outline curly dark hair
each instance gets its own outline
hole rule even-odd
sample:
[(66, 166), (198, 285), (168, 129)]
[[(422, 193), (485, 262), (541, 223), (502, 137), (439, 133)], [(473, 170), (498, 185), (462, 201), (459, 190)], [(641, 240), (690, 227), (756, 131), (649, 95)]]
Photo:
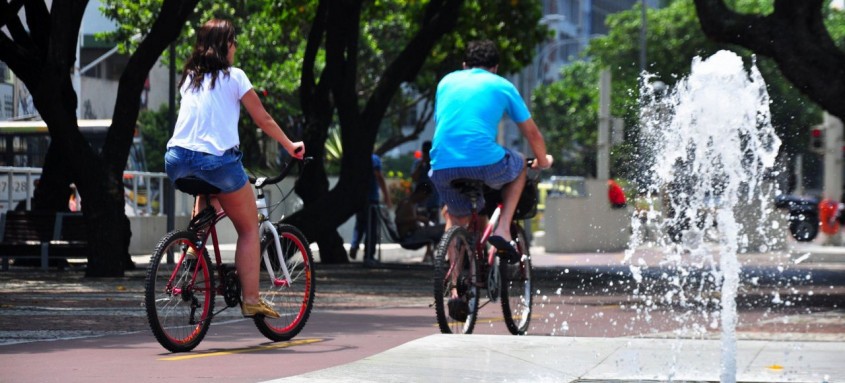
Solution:
[(499, 53), (495, 44), (489, 40), (476, 40), (468, 43), (464, 60), (466, 67), (471, 68), (477, 67), (490, 68), (494, 67), (499, 64)]
[(192, 52), (185, 64), (182, 77), (179, 83), (180, 88), (190, 75), (190, 87), (196, 91), (200, 88), (206, 74), (212, 74), (211, 88), (213, 88), (221, 70), (227, 77), (231, 64), (228, 60), (228, 56), (230, 44), (236, 44), (235, 35), (235, 29), (231, 21), (220, 19), (211, 19), (202, 26), (197, 32), (197, 40)]

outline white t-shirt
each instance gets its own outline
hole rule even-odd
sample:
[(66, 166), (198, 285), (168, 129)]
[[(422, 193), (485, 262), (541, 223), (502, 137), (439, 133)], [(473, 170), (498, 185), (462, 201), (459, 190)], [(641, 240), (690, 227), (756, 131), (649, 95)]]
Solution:
[(167, 144), (168, 148), (176, 146), (191, 150), (217, 155), (221, 155), (227, 150), (239, 145), (238, 125), (240, 109), (240, 100), (245, 93), (252, 89), (252, 85), (244, 72), (240, 68), (230, 67), (228, 76), (221, 71), (218, 75), (214, 88), (210, 89), (212, 76), (208, 73), (204, 79), (200, 90), (190, 89), (190, 75), (180, 89), (181, 99), (181, 104), (174, 130), (174, 134)]

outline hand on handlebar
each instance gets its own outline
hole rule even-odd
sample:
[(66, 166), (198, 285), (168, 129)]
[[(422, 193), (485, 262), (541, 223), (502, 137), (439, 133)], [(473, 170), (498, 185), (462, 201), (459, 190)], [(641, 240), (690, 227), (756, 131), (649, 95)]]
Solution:
[(553, 157), (550, 155), (548, 153), (545, 157), (545, 161), (541, 161), (540, 158), (535, 159), (531, 164), (531, 168), (536, 169), (546, 169), (550, 168), (553, 162)]
[(305, 147), (303, 142), (302, 141), (298, 141), (296, 142), (292, 142), (292, 146), (288, 151), (289, 154), (293, 157), (297, 159), (302, 160), (304, 156), (305, 152)]

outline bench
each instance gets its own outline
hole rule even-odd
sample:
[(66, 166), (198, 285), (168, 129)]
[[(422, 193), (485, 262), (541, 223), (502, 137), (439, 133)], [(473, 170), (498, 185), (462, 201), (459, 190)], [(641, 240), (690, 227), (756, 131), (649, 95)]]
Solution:
[(0, 254), (2, 258), (2, 270), (9, 270), (9, 259), (39, 259), (42, 269), (46, 271), (49, 267), (51, 260), (60, 265), (65, 265), (68, 258), (82, 258), (87, 259), (89, 250), (84, 219), (81, 213), (29, 211), (8, 211), (0, 216)]

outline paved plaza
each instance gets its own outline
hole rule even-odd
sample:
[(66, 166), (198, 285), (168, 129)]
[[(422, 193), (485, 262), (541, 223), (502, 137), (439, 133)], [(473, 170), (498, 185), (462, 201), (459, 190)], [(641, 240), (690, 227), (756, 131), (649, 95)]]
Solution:
[[(667, 332), (620, 336), (550, 335), (560, 323), (544, 327), (544, 318), (533, 318), (531, 336), (515, 337), (496, 330), (467, 335), (441, 335), (433, 326), (406, 342), (375, 353), (326, 368), (317, 369), (269, 381), (290, 382), (410, 382), (449, 381), (514, 382), (717, 382), (724, 362), (734, 363), (738, 382), (845, 382), (845, 274), (845, 248), (812, 244), (793, 244), (789, 251), (775, 254), (740, 254), (744, 284), (740, 295), (743, 300), (761, 299), (755, 305), (774, 305), (775, 299), (797, 305), (826, 307), (823, 313), (808, 312), (791, 318), (809, 318), (824, 325), (822, 330), (802, 332), (800, 324), (787, 331), (770, 331), (765, 328), (743, 328), (737, 333), (736, 351), (725, 353), (719, 331), (696, 335)], [(135, 257), (141, 268), (120, 279), (85, 279), (79, 271), (49, 272), (12, 270), (1, 274), (0, 351), (11, 345), (61, 339), (85, 339), (91, 337), (135, 335), (151, 343), (142, 310), (138, 310), (146, 257)], [(422, 263), (422, 252), (405, 250), (389, 243), (381, 248), (382, 267), (371, 269), (361, 267), (360, 261), (340, 267), (324, 267), (321, 275), (331, 280), (321, 286), (316, 314), (343, 316), (343, 310), (405, 306), (423, 308), (431, 302), (426, 281), (431, 266)], [(608, 290), (608, 286), (624, 286), (632, 277), (631, 258), (647, 266), (639, 273), (645, 278), (659, 278), (678, 269), (666, 263), (663, 249), (641, 248), (629, 259), (624, 252), (564, 254), (547, 253), (540, 246), (531, 249), (536, 278), (562, 285), (585, 285), (584, 289)], [(0, 352), (0, 367), (9, 361), (10, 354)], [(376, 275), (398, 277), (387, 284)], [(232, 246), (225, 245), (224, 259), (231, 257)], [(75, 321), (63, 320), (62, 311), (74, 316)], [(543, 284), (541, 294), (549, 294), (549, 287)], [(539, 296), (534, 306), (545, 304)], [(207, 340), (211, 346), (222, 339)], [(35, 324), (49, 326), (33, 329)], [(74, 312), (74, 305), (84, 305)]]

